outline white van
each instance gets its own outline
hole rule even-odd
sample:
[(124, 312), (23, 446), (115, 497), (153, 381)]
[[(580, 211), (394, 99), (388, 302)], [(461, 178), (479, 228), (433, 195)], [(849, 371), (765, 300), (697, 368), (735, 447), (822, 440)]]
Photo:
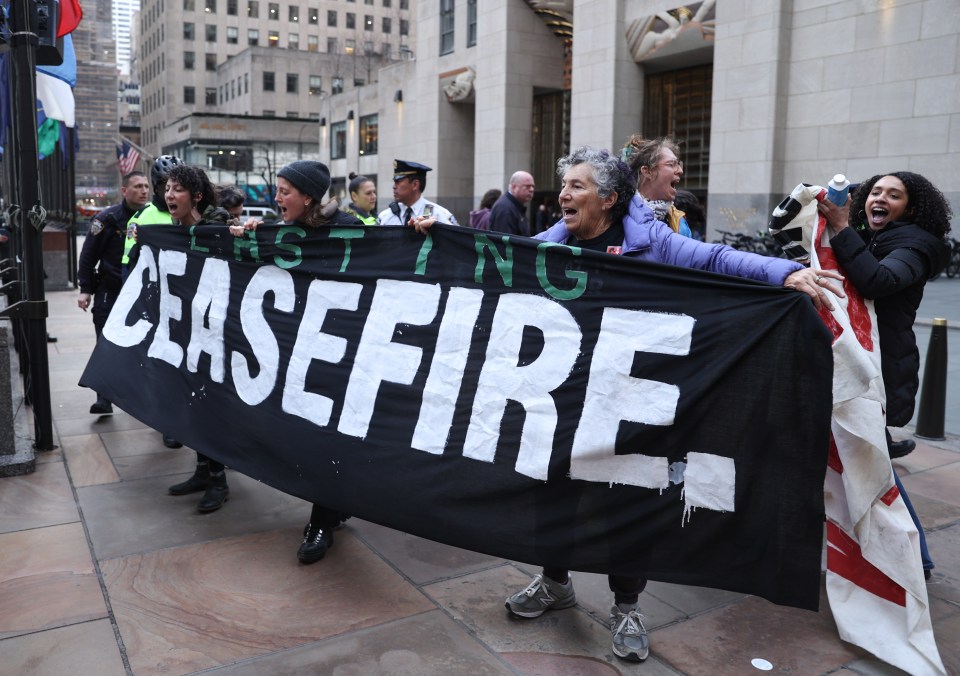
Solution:
[(278, 214), (269, 207), (253, 205), (245, 205), (241, 214), (241, 222), (250, 216), (264, 221), (272, 221), (278, 218)]

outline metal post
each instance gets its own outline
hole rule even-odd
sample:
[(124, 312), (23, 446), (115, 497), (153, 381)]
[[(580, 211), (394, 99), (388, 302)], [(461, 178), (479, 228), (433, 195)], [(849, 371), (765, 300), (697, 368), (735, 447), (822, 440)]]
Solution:
[(915, 436), (923, 439), (941, 440), (945, 439), (945, 412), (948, 356), (947, 349), (947, 320), (943, 318), (934, 318), (926, 358), (920, 397)]

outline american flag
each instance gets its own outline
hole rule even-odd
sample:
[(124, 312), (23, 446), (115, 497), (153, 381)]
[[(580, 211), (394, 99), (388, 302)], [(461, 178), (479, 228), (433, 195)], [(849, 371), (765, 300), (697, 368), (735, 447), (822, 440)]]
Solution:
[(140, 155), (139, 151), (127, 141), (123, 141), (122, 145), (118, 145), (116, 149), (117, 157), (117, 163), (120, 174), (125, 175), (136, 169), (139, 161)]

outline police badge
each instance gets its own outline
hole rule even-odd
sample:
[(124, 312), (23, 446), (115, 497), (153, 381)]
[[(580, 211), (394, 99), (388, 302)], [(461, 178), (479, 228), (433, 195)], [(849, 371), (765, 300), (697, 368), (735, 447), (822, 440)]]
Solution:
[(90, 226), (89, 230), (89, 234), (95, 236), (100, 234), (103, 230), (103, 225), (101, 221), (97, 219), (93, 219)]

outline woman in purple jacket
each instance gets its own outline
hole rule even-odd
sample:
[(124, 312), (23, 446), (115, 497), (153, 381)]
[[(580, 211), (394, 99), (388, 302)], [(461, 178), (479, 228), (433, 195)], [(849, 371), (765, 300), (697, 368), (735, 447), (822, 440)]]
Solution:
[[(559, 196), (562, 220), (539, 235), (537, 239), (645, 260), (722, 273), (796, 289), (810, 296), (818, 308), (822, 306), (832, 309), (826, 290), (842, 296), (842, 292), (828, 283), (826, 278), (843, 279), (837, 272), (812, 270), (790, 261), (737, 251), (725, 245), (703, 243), (675, 233), (667, 224), (656, 220), (654, 213), (636, 194), (636, 178), (627, 165), (604, 150), (584, 147), (558, 160), (558, 173), (562, 178), (562, 189)], [(647, 583), (645, 578), (610, 575), (607, 580), (615, 599), (610, 611), (613, 653), (631, 661), (642, 661), (649, 655), (649, 643), (637, 599)], [(505, 606), (513, 615), (526, 618), (538, 617), (546, 611), (568, 608), (577, 604), (568, 570), (546, 566), (525, 589), (507, 598)], [(426, 231), (436, 219), (420, 218), (413, 223), (418, 230)]]

